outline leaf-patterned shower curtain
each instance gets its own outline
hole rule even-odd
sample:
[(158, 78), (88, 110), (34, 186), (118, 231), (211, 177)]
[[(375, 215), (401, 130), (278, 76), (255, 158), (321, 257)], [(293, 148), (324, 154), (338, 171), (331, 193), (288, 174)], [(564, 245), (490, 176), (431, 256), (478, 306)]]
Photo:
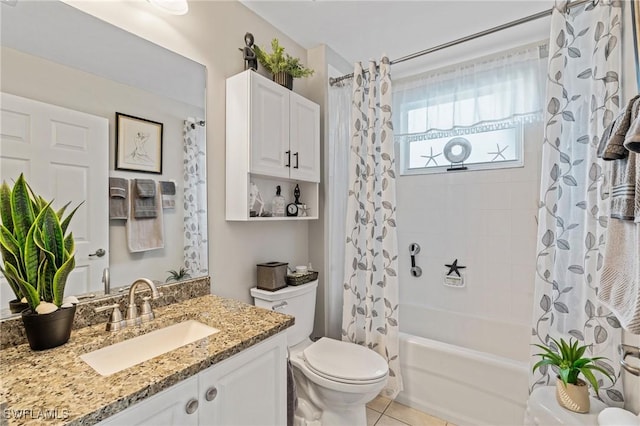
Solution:
[(206, 190), (206, 153), (203, 120), (190, 118), (184, 121), (183, 133), (184, 139), (184, 226), (184, 266), (192, 276), (202, 276), (208, 274), (208, 257)]
[[(609, 211), (608, 186), (602, 164), (596, 155), (596, 148), (604, 129), (618, 113), (620, 100), (620, 7), (598, 0), (566, 10), (566, 4), (556, 6), (553, 11), (550, 37), (544, 143), (543, 147), (536, 273), (532, 335), (532, 343), (554, 346), (550, 338), (572, 338), (589, 347), (586, 356), (604, 356), (609, 359), (596, 362), (618, 379), (620, 371), (617, 347), (621, 340), (621, 329), (617, 319), (598, 302), (596, 294), (600, 279)], [(612, 383), (604, 377), (598, 396), (609, 405), (622, 405), (621, 380)], [(556, 373), (550, 369), (542, 368), (530, 377), (530, 389), (555, 383)], [(534, 347), (532, 353), (541, 352)], [(532, 357), (532, 363), (540, 359)]]
[(375, 62), (370, 62), (367, 77), (360, 63), (356, 64), (354, 71), (349, 169), (349, 188), (347, 206), (346, 237), (342, 339), (366, 346), (382, 355), (389, 363), (389, 378), (384, 393), (393, 399), (402, 389), (402, 380), (399, 367), (398, 346), (398, 285), (397, 268), (398, 260), (396, 221), (395, 168), (393, 137), (390, 67), (388, 58), (383, 56), (378, 71)]

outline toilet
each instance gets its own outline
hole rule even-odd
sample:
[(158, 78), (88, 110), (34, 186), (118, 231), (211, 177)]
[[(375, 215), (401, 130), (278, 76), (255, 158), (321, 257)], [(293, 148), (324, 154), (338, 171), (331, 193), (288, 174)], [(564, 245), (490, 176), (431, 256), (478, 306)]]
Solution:
[(295, 324), (287, 330), (286, 335), (290, 358), (292, 364), (298, 399), (298, 408), (295, 414), (295, 426), (345, 425), (352, 426), (366, 425), (366, 403), (374, 399), (387, 383), (388, 367), (386, 360), (375, 352), (363, 346), (324, 337), (314, 342), (310, 340), (314, 320), (316, 292), (318, 280), (298, 286), (289, 286), (277, 291), (268, 291), (254, 288), (250, 290), (256, 306), (295, 316)]
[(537, 388), (532, 392), (527, 403), (524, 426), (551, 426), (560, 425), (583, 426), (640, 426), (640, 418), (632, 413), (619, 408), (608, 407), (600, 401), (593, 398), (590, 399), (590, 412), (582, 414), (572, 412), (560, 406), (555, 397), (555, 386), (546, 386)]

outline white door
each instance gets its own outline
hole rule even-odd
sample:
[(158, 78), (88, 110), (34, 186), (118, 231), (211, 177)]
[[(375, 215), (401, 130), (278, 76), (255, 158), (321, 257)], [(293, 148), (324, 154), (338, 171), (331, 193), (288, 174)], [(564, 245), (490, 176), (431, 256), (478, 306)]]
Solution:
[(290, 95), (290, 148), (292, 153), (291, 178), (305, 181), (320, 182), (320, 128), (319, 105), (292, 92)]
[(251, 73), (250, 78), (251, 82), (250, 89), (250, 150), (251, 154), (250, 173), (289, 178), (289, 166), (291, 159), (291, 154), (289, 150), (289, 90), (261, 76)]
[[(71, 201), (67, 212), (84, 200), (84, 204), (77, 211), (70, 225), (76, 244), (76, 267), (69, 277), (65, 291), (66, 295), (86, 293), (101, 288), (102, 271), (109, 265), (108, 244), (108, 168), (109, 124), (108, 119), (0, 92), (0, 180), (4, 180), (11, 184), (22, 172), (33, 190), (48, 200), (55, 199), (54, 208), (58, 208)], [(5, 302), (14, 298), (7, 282), (0, 284), (2, 307), (6, 306)], [(101, 249), (105, 253), (101, 256), (89, 256)]]

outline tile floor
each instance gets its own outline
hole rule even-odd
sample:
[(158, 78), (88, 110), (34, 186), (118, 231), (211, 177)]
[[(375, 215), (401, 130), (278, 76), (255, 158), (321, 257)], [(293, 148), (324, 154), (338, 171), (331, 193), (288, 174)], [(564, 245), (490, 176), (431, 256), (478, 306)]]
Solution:
[(367, 405), (366, 414), (367, 412), (367, 426), (456, 426), (444, 420), (427, 414), (407, 406), (398, 403), (382, 396), (379, 396)]

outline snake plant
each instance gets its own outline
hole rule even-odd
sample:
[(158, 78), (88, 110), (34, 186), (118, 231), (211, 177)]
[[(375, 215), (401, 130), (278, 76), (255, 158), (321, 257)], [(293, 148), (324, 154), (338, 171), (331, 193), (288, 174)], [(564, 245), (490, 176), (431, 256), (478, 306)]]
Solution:
[(573, 342), (571, 338), (568, 343), (561, 338), (559, 342), (551, 337), (557, 348), (557, 352), (549, 347), (537, 344), (534, 344), (545, 352), (534, 355), (539, 356), (543, 358), (533, 366), (532, 372), (545, 365), (557, 366), (558, 370), (558, 375), (565, 385), (569, 383), (574, 385), (578, 385), (578, 377), (581, 373), (591, 385), (597, 394), (599, 388), (598, 381), (591, 370), (598, 371), (613, 381), (612, 377), (607, 371), (595, 364), (595, 360), (606, 359), (605, 357), (597, 357), (589, 358), (583, 356), (588, 346), (578, 346), (578, 341)]
[(65, 234), (70, 222), (81, 203), (63, 219), (68, 203), (56, 212), (51, 206), (52, 201), (47, 202), (44, 198), (34, 194), (21, 173), (11, 189), (5, 181), (0, 188), (0, 253), (4, 262), (0, 269), (18, 299), (25, 298), (33, 313), (41, 302), (53, 303), (59, 308), (62, 304), (65, 285), (69, 274), (75, 266), (75, 247), (73, 233)]

